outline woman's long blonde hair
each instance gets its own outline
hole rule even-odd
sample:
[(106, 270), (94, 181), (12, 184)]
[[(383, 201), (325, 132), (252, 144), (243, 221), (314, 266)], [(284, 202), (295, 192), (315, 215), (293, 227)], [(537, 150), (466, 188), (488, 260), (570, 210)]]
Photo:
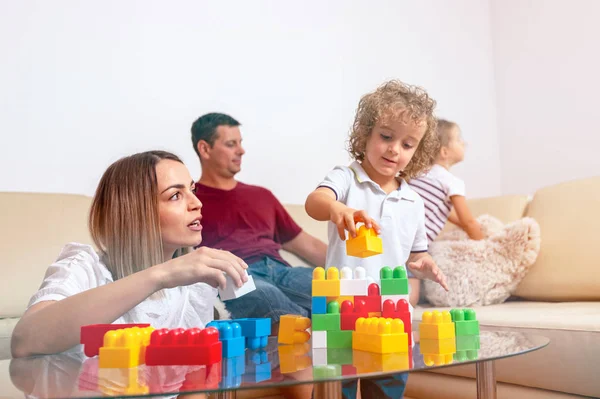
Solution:
[(164, 262), (159, 216), (156, 165), (162, 160), (166, 159), (183, 163), (176, 155), (163, 151), (149, 151), (122, 158), (112, 164), (104, 173), (97, 188), (92, 204), (89, 216), (89, 227), (92, 238), (100, 252), (103, 260), (115, 280), (125, 277), (154, 265)]

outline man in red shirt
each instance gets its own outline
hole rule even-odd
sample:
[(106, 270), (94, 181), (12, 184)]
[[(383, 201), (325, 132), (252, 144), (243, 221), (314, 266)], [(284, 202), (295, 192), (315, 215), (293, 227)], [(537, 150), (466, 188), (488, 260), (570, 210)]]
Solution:
[(308, 317), (311, 307), (312, 268), (292, 267), (278, 254), (281, 247), (315, 265), (325, 266), (326, 248), (325, 243), (303, 231), (294, 221), (281, 204), (269, 190), (237, 181), (234, 177), (241, 169), (241, 162), (244, 152), (238, 121), (226, 114), (211, 113), (202, 116), (194, 122), (191, 129), (193, 146), (200, 159), (202, 174), (196, 185), (196, 194), (202, 203), (203, 245), (229, 251), (245, 260), (254, 279), (256, 290), (238, 299), (226, 301), (226, 306), (234, 318), (255, 317), (270, 317), (276, 330), (280, 315), (297, 314)]

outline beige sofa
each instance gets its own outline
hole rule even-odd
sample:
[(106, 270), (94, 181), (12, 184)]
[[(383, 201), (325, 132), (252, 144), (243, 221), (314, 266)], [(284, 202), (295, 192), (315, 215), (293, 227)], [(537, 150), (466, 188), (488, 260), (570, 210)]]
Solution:
[[(471, 200), (470, 205), (475, 214), (489, 213), (507, 222), (526, 216), (534, 217), (540, 224), (542, 232), (542, 248), (537, 262), (515, 292), (521, 299), (494, 306), (476, 308), (481, 325), (510, 329), (519, 328), (549, 337), (553, 340), (547, 348), (533, 353), (497, 362), (498, 392), (500, 398), (567, 398), (576, 395), (600, 396), (600, 379), (598, 373), (600, 362), (600, 253), (597, 248), (600, 241), (596, 228), (600, 218), (600, 177), (565, 183), (539, 190), (529, 202), (528, 196), (509, 196)], [(3, 288), (0, 292), (0, 358), (10, 357), (9, 344), (12, 328), (25, 309), (31, 294), (37, 290), (48, 264), (54, 260), (65, 243), (72, 241), (91, 243), (87, 227), (87, 215), (91, 198), (79, 195), (23, 193), (0, 193), (0, 214), (2, 237), (0, 248)], [(462, 366), (410, 375), (407, 396), (413, 398), (475, 398), (474, 366)], [(287, 205), (287, 209), (304, 229), (326, 241), (326, 224), (309, 219), (301, 205)], [(302, 261), (287, 253), (283, 254), (293, 265), (302, 265)], [(423, 310), (417, 309), (416, 320)]]

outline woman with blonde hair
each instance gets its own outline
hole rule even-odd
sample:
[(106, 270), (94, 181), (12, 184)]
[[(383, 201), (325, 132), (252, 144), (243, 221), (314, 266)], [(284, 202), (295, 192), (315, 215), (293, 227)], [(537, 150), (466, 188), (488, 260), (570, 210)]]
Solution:
[(89, 228), (97, 250), (88, 245), (69, 243), (63, 249), (57, 261), (49, 267), (39, 290), (32, 296), (27, 310), (14, 329), (11, 341), (12, 357), (62, 352), (79, 344), (80, 326), (103, 323), (150, 323), (154, 328), (201, 327), (213, 319), (213, 307), (217, 294), (216, 287), (225, 287), (225, 273), (240, 287), (247, 279), (244, 271), (247, 267), (244, 261), (228, 252), (204, 247), (191, 250), (202, 242), (201, 204), (194, 194), (194, 182), (185, 166), (177, 156), (164, 151), (149, 151), (122, 158), (111, 165), (101, 178), (90, 211)]

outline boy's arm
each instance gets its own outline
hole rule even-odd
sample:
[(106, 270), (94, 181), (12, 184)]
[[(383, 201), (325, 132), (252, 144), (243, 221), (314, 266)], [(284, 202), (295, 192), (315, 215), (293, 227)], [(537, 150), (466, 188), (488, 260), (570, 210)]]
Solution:
[(444, 274), (438, 267), (432, 257), (426, 252), (411, 252), (411, 253), (407, 262), (407, 266), (417, 279), (428, 279), (439, 283), (448, 292), (448, 286)]
[(481, 228), (478, 222), (476, 221), (468, 207), (465, 197), (459, 195), (455, 195), (449, 198), (452, 203), (458, 219), (458, 223), (455, 223), (463, 229), (471, 239), (480, 240), (484, 238)]
[(282, 245), (283, 249), (292, 253), (306, 260), (312, 264), (318, 266), (325, 266), (326, 258), (327, 245), (319, 239), (303, 231), (301, 231), (296, 237)]

